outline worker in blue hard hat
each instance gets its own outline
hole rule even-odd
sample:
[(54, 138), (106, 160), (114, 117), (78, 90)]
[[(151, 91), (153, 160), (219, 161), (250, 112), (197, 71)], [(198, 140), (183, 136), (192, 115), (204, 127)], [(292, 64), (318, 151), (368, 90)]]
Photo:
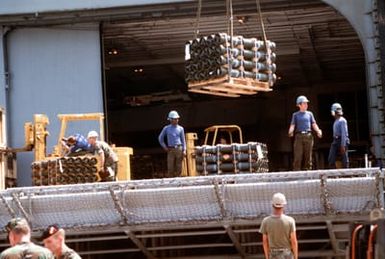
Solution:
[(342, 165), (345, 169), (349, 167), (348, 151), (347, 153), (348, 145), (350, 144), (347, 121), (343, 116), (343, 112), (341, 104), (337, 103), (333, 103), (331, 107), (331, 114), (335, 119), (333, 126), (333, 141), (330, 148), (328, 159), (329, 166), (332, 168), (336, 168), (336, 161), (337, 155), (341, 155)]
[(294, 137), (294, 144), (293, 149), (294, 153), (293, 170), (296, 171), (304, 169), (305, 170), (312, 170), (312, 152), (314, 141), (312, 133), (312, 128), (320, 139), (322, 136), (322, 132), (318, 126), (312, 112), (308, 110), (308, 105), (309, 101), (306, 96), (301, 95), (296, 98), (296, 104), (298, 108), (297, 112), (293, 113), (291, 121), (288, 132), (289, 137)]
[(169, 112), (167, 119), (169, 120), (170, 124), (164, 127), (161, 132), (158, 138), (160, 144), (167, 153), (167, 169), (169, 177), (177, 177), (181, 175), (183, 158), (186, 153), (186, 143), (184, 129), (183, 127), (179, 125), (179, 119), (180, 117), (177, 111), (173, 110)]

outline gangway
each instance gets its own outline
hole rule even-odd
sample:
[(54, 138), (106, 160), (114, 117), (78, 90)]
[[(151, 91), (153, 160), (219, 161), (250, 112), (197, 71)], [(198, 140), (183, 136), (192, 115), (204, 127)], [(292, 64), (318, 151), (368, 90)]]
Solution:
[[(354, 221), (367, 220), (372, 209), (384, 208), (383, 172), (377, 168), (353, 169), (222, 175), (195, 177), (175, 178), (54, 186), (19, 188), (11, 188), (0, 192), (0, 227), (4, 228), (9, 219), (16, 216), (25, 217), (30, 223), (33, 229), (33, 236), (38, 237), (43, 229), (51, 224), (58, 224), (67, 230), (67, 242), (85, 258), (104, 258), (100, 255), (112, 255), (116, 258), (263, 258), (261, 238), (257, 231), (263, 217), (271, 213), (271, 205), (270, 201), (272, 194), (279, 191), (285, 193), (288, 203), (286, 212), (297, 220), (300, 258), (344, 258), (349, 236), (349, 224)], [(2, 231), (1, 238), (3, 247), (7, 246), (6, 233)]]

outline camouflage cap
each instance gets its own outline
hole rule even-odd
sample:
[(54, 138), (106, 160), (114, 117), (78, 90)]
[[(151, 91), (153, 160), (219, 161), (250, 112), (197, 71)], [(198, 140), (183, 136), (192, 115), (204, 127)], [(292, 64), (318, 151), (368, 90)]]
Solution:
[(64, 230), (60, 228), (57, 224), (52, 224), (54, 225), (49, 225), (44, 231), (41, 237), (42, 240), (46, 239), (54, 235), (59, 232), (64, 232)]
[(28, 223), (26, 219), (17, 217), (19, 218), (14, 218), (10, 220), (6, 226), (7, 233), (8, 232), (15, 231), (24, 233), (28, 233), (30, 232), (30, 228)]

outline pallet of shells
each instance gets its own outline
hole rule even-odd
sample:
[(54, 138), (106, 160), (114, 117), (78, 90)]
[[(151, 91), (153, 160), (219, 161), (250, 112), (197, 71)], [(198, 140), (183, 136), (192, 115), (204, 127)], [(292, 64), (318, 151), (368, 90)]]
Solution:
[(223, 174), (252, 173), (268, 172), (269, 169), (268, 164), (268, 153), (266, 144), (255, 142), (249, 142), (245, 144), (238, 144), (234, 143), (229, 145), (221, 145), (211, 146), (207, 145), (201, 146), (196, 146), (195, 151), (196, 167), (197, 171), (200, 175)]
[(272, 91), (272, 87), (276, 80), (276, 66), (275, 62), (276, 56), (275, 52), (276, 44), (271, 41), (264, 41), (253, 38), (245, 38), (242, 36), (236, 36), (232, 37), (224, 33), (217, 34), (195, 39), (186, 43), (185, 50), (185, 77), (190, 92), (216, 95), (232, 97), (238, 97), (241, 95), (252, 95), (261, 91), (265, 92)]
[(90, 183), (95, 182), (99, 180), (98, 171), (99, 173), (99, 163), (97, 157), (91, 156), (79, 156), (77, 157), (71, 157), (51, 158), (46, 160), (33, 162), (32, 165), (32, 181), (34, 186), (57, 185), (71, 184), (86, 183)]

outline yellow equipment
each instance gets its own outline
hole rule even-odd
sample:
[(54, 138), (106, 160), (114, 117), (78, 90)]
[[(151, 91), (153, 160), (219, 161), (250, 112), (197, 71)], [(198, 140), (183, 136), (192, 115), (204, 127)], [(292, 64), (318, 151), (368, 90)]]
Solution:
[(209, 127), (204, 130), (205, 134), (205, 138), (204, 145), (210, 145), (210, 141), (213, 146), (217, 144), (224, 144), (226, 143), (220, 143), (218, 140), (219, 134), (223, 134), (222, 136), (226, 137), (231, 142), (226, 144), (231, 144), (236, 142), (242, 145), (243, 141), (242, 131), (240, 127), (236, 125), (215, 125), (210, 127)]
[[(18, 151), (25, 151), (34, 150), (34, 162), (32, 166), (32, 170), (34, 185), (46, 185), (72, 183), (93, 182), (99, 180), (99, 176), (97, 174), (101, 168), (98, 158), (90, 155), (81, 156), (74, 158), (64, 158), (63, 149), (61, 141), (65, 135), (68, 123), (72, 121), (99, 121), (99, 138), (103, 141), (104, 131), (104, 115), (101, 113), (88, 113), (84, 114), (59, 114), (58, 117), (61, 123), (57, 144), (54, 148), (52, 153), (47, 155), (47, 143), (46, 139), (49, 134), (46, 127), (50, 124), (47, 116), (43, 114), (34, 114), (34, 123), (28, 122), (25, 125), (25, 146)], [(116, 147), (112, 146), (117, 155), (119, 160), (118, 165), (118, 174), (116, 178), (119, 180), (131, 180), (130, 157), (133, 153), (133, 149), (129, 147)]]
[[(226, 143), (229, 144), (235, 143), (243, 144), (243, 138), (242, 131), (240, 127), (236, 125), (215, 125), (209, 127), (204, 130), (205, 136), (204, 145), (210, 145), (214, 146), (218, 144), (221, 144), (218, 140), (220, 136), (224, 137), (229, 140), (230, 143)], [(183, 162), (182, 171), (182, 176), (197, 176), (195, 156), (195, 142), (198, 138), (196, 133), (186, 133), (186, 147), (187, 151), (186, 153), (186, 157)]]

